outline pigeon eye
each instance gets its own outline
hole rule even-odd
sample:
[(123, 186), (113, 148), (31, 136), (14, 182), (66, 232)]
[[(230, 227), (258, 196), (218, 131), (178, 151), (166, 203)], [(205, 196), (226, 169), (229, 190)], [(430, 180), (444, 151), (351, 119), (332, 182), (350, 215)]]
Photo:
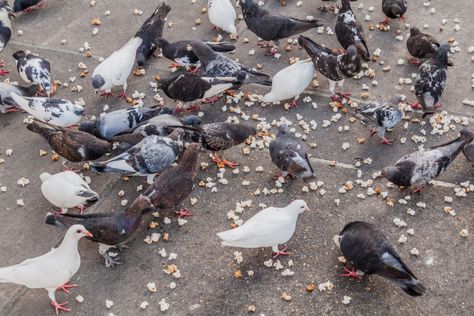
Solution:
[(83, 230), (78, 229), (77, 231), (76, 229), (76, 233), (78, 233), (78, 234), (83, 232), (81, 231)]

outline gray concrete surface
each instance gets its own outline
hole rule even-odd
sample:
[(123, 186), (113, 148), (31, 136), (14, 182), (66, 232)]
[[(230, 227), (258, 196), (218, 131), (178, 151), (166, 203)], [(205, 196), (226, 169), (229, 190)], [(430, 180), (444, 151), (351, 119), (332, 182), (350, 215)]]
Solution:
[[(80, 244), (82, 267), (72, 281), (78, 284), (68, 295), (58, 292), (58, 301), (69, 301), (73, 315), (160, 315), (159, 302), (164, 298), (170, 305), (168, 315), (239, 315), (248, 313), (248, 306), (255, 305), (257, 315), (472, 315), (474, 311), (472, 296), (472, 236), (463, 239), (458, 233), (463, 229), (474, 230), (473, 193), (458, 199), (451, 187), (429, 186), (421, 196), (413, 195), (406, 205), (396, 202), (410, 193), (386, 187), (386, 180), (376, 179), (372, 187), (380, 187), (396, 203), (391, 207), (377, 195), (358, 200), (357, 195), (367, 190), (357, 185), (345, 195), (337, 192), (346, 181), (358, 179), (356, 170), (329, 166), (319, 161), (314, 164), (318, 181), (323, 181), (326, 194), (302, 192), (303, 181), (284, 184), (284, 193), (254, 196), (255, 189), (274, 188), (273, 173), (277, 170), (270, 162), (268, 150), (252, 150), (250, 155), (242, 155), (243, 146), (229, 150), (226, 156), (241, 163), (239, 176), (226, 172), (227, 185), (217, 184), (218, 193), (197, 186), (191, 196), (198, 199), (197, 205), (191, 206), (188, 198), (184, 204), (192, 209), (194, 215), (180, 228), (173, 213), (164, 212), (157, 220), (161, 224), (155, 229), (146, 228), (151, 217), (144, 220), (143, 228), (122, 256), (124, 264), (113, 270), (104, 267), (96, 245), (83, 239)], [(66, 82), (74, 75), (84, 90), (78, 94), (60, 86), (56, 96), (74, 100), (84, 98), (88, 114), (98, 115), (106, 103), (112, 110), (131, 106), (124, 101), (104, 100), (93, 94), (89, 77), (79, 78), (78, 62), (86, 63), (91, 72), (98, 63), (98, 56), (107, 56), (127, 41), (156, 5), (157, 1), (98, 0), (93, 8), (87, 0), (66, 1), (50, 0), (47, 9), (19, 16), (13, 23), (15, 31), (11, 41), (1, 55), (12, 72), (9, 80), (19, 80), (11, 54), (18, 49), (29, 49), (47, 58), (52, 64), (54, 78)], [(6, 159), (0, 166), (0, 184), (7, 187), (7, 192), (0, 194), (0, 266), (10, 265), (46, 252), (62, 237), (63, 231), (42, 223), (50, 206), (41, 194), (39, 175), (42, 171), (57, 172), (62, 170), (61, 162), (51, 162), (47, 142), (26, 130), (22, 122), (26, 114), (0, 115), (0, 158)], [(314, 110), (309, 102), (287, 112), (281, 105), (262, 107), (257, 103), (251, 107), (240, 104), (241, 109), (271, 121), (284, 116), (296, 123), (296, 114), (302, 115), (306, 121), (315, 120), (319, 126), (308, 134), (308, 141), (319, 145), (308, 151), (317, 159), (354, 164), (357, 157), (372, 158), (372, 165), (362, 164), (362, 180), (370, 179), (373, 173), (418, 148), (409, 138), (424, 128), (427, 132), (427, 146), (453, 138), (462, 126), (455, 123), (455, 130), (441, 136), (430, 135), (431, 127), (413, 122), (406, 131), (399, 126), (389, 136), (398, 139), (393, 146), (381, 146), (374, 138), (359, 146), (356, 137), (368, 137), (369, 131), (362, 124), (349, 122), (350, 114), (343, 115), (340, 121), (324, 129), (321, 124), (334, 114), (328, 105), (328, 82), (318, 74), (320, 88), (307, 90), (319, 107)], [(404, 260), (428, 289), (424, 297), (410, 298), (393, 284), (375, 276), (356, 281), (338, 277), (343, 268), (336, 258), (341, 255), (331, 239), (350, 220), (365, 220), (374, 223), (384, 231)], [(284, 267), (296, 272), (293, 276), (282, 276), (281, 271), (263, 265), (270, 256), (270, 251), (221, 248), (215, 233), (227, 229), (231, 223), (226, 213), (235, 208), (237, 202), (252, 199), (253, 205), (240, 216), (245, 221), (260, 209), (259, 204), (282, 206), (297, 198), (305, 199), (312, 210), (300, 217), (296, 233), (290, 242), (291, 256), (280, 260)], [(421, 26), (429, 24), (428, 31), (444, 42), (453, 36), (462, 51), (453, 55), (455, 66), (449, 69), (448, 85), (443, 96), (444, 110), (474, 120), (473, 108), (460, 104), (463, 99), (472, 99), (471, 78), (474, 68), (467, 50), (471, 46), (474, 27), (471, 20), (473, 5), (470, 0), (447, 1), (433, 0), (428, 8), (419, 1), (410, 1), (406, 24)], [(355, 11), (360, 21), (369, 13), (372, 22), (364, 22), (371, 52), (381, 47), (383, 60), (393, 68), (390, 72), (382, 72), (382, 65), (370, 63), (377, 75), (378, 86), (370, 89), (371, 98), (402, 92), (413, 100), (409, 85), (396, 89), (399, 77), (407, 77), (417, 69), (412, 65), (397, 66), (397, 59), (406, 58), (405, 45), (408, 29), (395, 21), (390, 32), (368, 31), (368, 23), (383, 20), (379, 0), (366, 0), (353, 3), (354, 9), (362, 2), (365, 8)], [(191, 1), (171, 1), (172, 10), (167, 21), (175, 23), (172, 28), (165, 27), (165, 37), (174, 40), (189, 38), (213, 39), (217, 33), (211, 30), (207, 15), (200, 12), (206, 0)], [(1, 284), (0, 289), (0, 315), (48, 315), (54, 314), (45, 291), (28, 289), (10, 284)], [(102, 212), (121, 208), (118, 191), (123, 190), (129, 202), (137, 195), (136, 186), (146, 182), (136, 178), (126, 182), (117, 175), (96, 175), (85, 172), (92, 180), (92, 187), (101, 193), (102, 200), (88, 212)], [(296, 46), (278, 60), (265, 56), (242, 20), (237, 26), (241, 39), (248, 36), (250, 44), (238, 42), (236, 55), (245, 65), (263, 64), (263, 71), (273, 74), (286, 65), (290, 56), (305, 57)], [(143, 77), (129, 76), (129, 91), (146, 92), (145, 105), (155, 104), (149, 84), (155, 74), (167, 75), (168, 60), (153, 59)], [(318, 11), (321, 1), (305, 1), (299, 9), (294, 0), (281, 9), (277, 1), (266, 1), (267, 8), (299, 17), (310, 15), (323, 19), (333, 29), (336, 17), (331, 13), (323, 14)], [(448, 183), (474, 182), (473, 167), (460, 155), (446, 173), (437, 179)], [(212, 106), (205, 106), (204, 122), (223, 120), (233, 113), (221, 111), (222, 101)], [(315, 29), (305, 34), (329, 46), (338, 47), (335, 36), (317, 34)], [(327, 281), (334, 283), (333, 291), (306, 293), (307, 284), (317, 285)], [(169, 233), (169, 240), (147, 245), (142, 239), (154, 232)], [(360, 97), (362, 83), (371, 84), (369, 77), (356, 81), (347, 81), (347, 88)], [(217, 168), (211, 164), (207, 171), (198, 171), (197, 182), (210, 176), (216, 181)], [(182, 277), (177, 279), (163, 272), (164, 266), (171, 263), (176, 264)], [(103, 22), (98, 35), (93, 36), (90, 21), (99, 16)], [(157, 253), (162, 248), (179, 255), (173, 263)], [(93, 58), (86, 58), (78, 50), (86, 42), (90, 42)], [(263, 94), (266, 88), (250, 86), (242, 90)], [(26, 187), (17, 186), (17, 179), (27, 177), (32, 182)], [(398, 228), (392, 222), (397, 217), (405, 221), (408, 227)], [(242, 251), (244, 261), (237, 265), (233, 252)], [(458, 216), (445, 215), (444, 206), (452, 206)], [(156, 282), (157, 293), (148, 292), (147, 282)], [(405, 37), (403, 41), (394, 40), (398, 26)], [(350, 132), (338, 132), (338, 126), (350, 125)], [(460, 32), (454, 32), (454, 18), (459, 18)], [(401, 234), (409, 237), (405, 244), (396, 243)], [(209, 162), (208, 154), (202, 152), (199, 162)], [(291, 302), (281, 299), (283, 291), (292, 296)], [(449, 19), (442, 32), (438, 32), (443, 18)], [(353, 298), (348, 306), (342, 303), (344, 295)], [(351, 148), (344, 152), (341, 147), (343, 142), (351, 143)], [(138, 308), (144, 300), (150, 304), (145, 311)], [(143, 16), (132, 15), (135, 8), (143, 10)], [(25, 207), (16, 206), (16, 199), (24, 199)], [(39, 149), (48, 150), (48, 156), (39, 157)], [(419, 249), (419, 256), (409, 255), (412, 248)], [(115, 304), (107, 310), (105, 300), (112, 300)], [(407, 215), (408, 207), (417, 211), (415, 216)], [(234, 272), (240, 268), (242, 278), (234, 278)], [(452, 203), (443, 202), (446, 195), (454, 198)], [(171, 218), (172, 224), (163, 224), (164, 216)], [(417, 202), (426, 202), (426, 208), (416, 207)], [(202, 24), (193, 29), (197, 18), (202, 19)], [(261, 174), (254, 171), (260, 165), (265, 169)], [(9, 147), (14, 153), (9, 157), (4, 154)], [(408, 139), (404, 145), (398, 141), (402, 136)], [(167, 286), (176, 281), (177, 287), (172, 290)], [(84, 302), (74, 300), (77, 295), (83, 296)], [(252, 172), (244, 173), (243, 166), (248, 166)], [(241, 186), (244, 180), (250, 181), (250, 186)], [(407, 234), (409, 228), (414, 229), (414, 236)], [(421, 118), (418, 114), (411, 113), (410, 118)], [(111, 11), (110, 16), (103, 16), (106, 9)], [(172, 101), (165, 98), (166, 105), (173, 105)], [(17, 36), (17, 30), (23, 30), (23, 36)], [(247, 55), (253, 47), (256, 55)], [(340, 205), (336, 207), (334, 199), (340, 199)], [(295, 266), (287, 266), (290, 258)]]

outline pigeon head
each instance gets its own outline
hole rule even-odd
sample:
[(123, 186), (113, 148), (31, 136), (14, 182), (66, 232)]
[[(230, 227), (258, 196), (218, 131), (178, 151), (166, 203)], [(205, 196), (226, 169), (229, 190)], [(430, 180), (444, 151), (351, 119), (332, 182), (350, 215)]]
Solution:
[(286, 207), (291, 211), (296, 212), (298, 215), (303, 213), (304, 211), (308, 211), (310, 210), (307, 204), (304, 200), (295, 200)]
[(413, 27), (411, 28), (410, 29), (410, 36), (415, 36), (421, 34), (421, 32), (417, 27)]
[(198, 116), (194, 115), (191, 115), (187, 116), (182, 119), (182, 123), (185, 125), (199, 125), (201, 124), (201, 120)]
[(448, 65), (448, 54), (450, 50), (450, 45), (448, 44), (444, 44), (440, 46), (438, 50), (435, 58), (437, 63), (441, 65), (446, 66)]
[(395, 4), (391, 6), (390, 10), (393, 15), (397, 17), (400, 17), (402, 15), (402, 11), (403, 11), (401, 7), (400, 6), (400, 5)]
[(147, 212), (154, 208), (154, 207), (149, 197), (148, 196), (140, 195), (135, 199), (128, 209), (129, 210), (136, 211)]
[(42, 173), (41, 173), (39, 177), (42, 182), (44, 182), (49, 179), (52, 175), (50, 173), (44, 172)]
[(97, 74), (92, 77), (92, 85), (96, 91), (96, 94), (100, 88), (105, 84), (105, 80), (101, 75)]
[(195, 172), (196, 162), (198, 157), (198, 153), (201, 147), (202, 146), (198, 143), (190, 143), (192, 144), (188, 144), (184, 152), (183, 156), (179, 162), (178, 167), (182, 170), (187, 170), (192, 172), (193, 173)]
[(470, 131), (466, 128), (463, 128), (460, 132), (460, 140), (464, 141), (467, 144), (472, 142), (474, 138), (474, 133)]
[(278, 126), (278, 135), (290, 134), (289, 127), (285, 124), (281, 124), (283, 125)]
[(78, 240), (82, 238), (83, 237), (93, 237), (92, 233), (89, 232), (83, 225), (77, 224), (71, 226), (66, 233), (64, 240), (69, 239)]
[(91, 120), (89, 121), (85, 121), (80, 123), (79, 128), (80, 131), (86, 132), (95, 136), (97, 136), (99, 135), (98, 122), (100, 121), (95, 120)]
[(239, 144), (243, 142), (248, 138), (256, 134), (256, 128), (253, 126), (246, 124), (230, 124), (229, 127), (229, 131), (231, 132), (232, 136), (233, 144), (235, 145)]
[(353, 77), (354, 76), (358, 73), (360, 72), (362, 64), (361, 58), (357, 51), (357, 47), (354, 45), (350, 45), (347, 49), (345, 55), (344, 53), (343, 57), (338, 59), (339, 67), (344, 74), (349, 77)]
[(400, 170), (398, 167), (394, 166), (388, 166), (383, 169), (381, 175), (385, 178), (391, 182), (396, 183), (400, 182), (395, 179), (398, 179), (400, 176)]
[(20, 50), (16, 52), (12, 55), (15, 60), (17, 60), (17, 61), (22, 59), (26, 57), (26, 53), (22, 50)]

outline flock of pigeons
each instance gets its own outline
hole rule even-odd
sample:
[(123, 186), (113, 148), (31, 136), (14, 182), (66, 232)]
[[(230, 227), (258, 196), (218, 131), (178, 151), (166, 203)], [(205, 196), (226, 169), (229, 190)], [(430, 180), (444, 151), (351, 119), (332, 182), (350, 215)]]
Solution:
[[(32, 86), (26, 87), (0, 82), (0, 112), (26, 111), (35, 118), (26, 126), (29, 130), (42, 136), (56, 153), (71, 162), (90, 162), (91, 170), (98, 173), (111, 172), (129, 176), (145, 176), (150, 186), (128, 208), (110, 213), (82, 214), (84, 208), (99, 199), (99, 194), (92, 190), (82, 177), (70, 170), (54, 174), (41, 173), (41, 190), (46, 199), (61, 210), (47, 214), (45, 223), (68, 228), (62, 243), (46, 254), (9, 267), (0, 268), (0, 282), (12, 282), (32, 288), (45, 288), (56, 312), (71, 310), (54, 298), (56, 289), (67, 290), (75, 285), (68, 282), (81, 266), (77, 245), (82, 236), (97, 243), (108, 268), (122, 262), (108, 253), (109, 247), (121, 248), (139, 227), (143, 215), (158, 209), (176, 209), (193, 190), (198, 152), (203, 148), (214, 152), (213, 159), (219, 167), (235, 167), (237, 163), (223, 159), (223, 151), (239, 144), (256, 135), (256, 128), (247, 124), (223, 122), (203, 124), (197, 115), (175, 116), (182, 111), (189, 111), (206, 102), (214, 102), (224, 91), (250, 84), (271, 86), (271, 91), (263, 97), (263, 102), (277, 102), (290, 99), (295, 106), (299, 96), (311, 82), (315, 69), (329, 80), (333, 103), (351, 96), (342, 90), (344, 81), (360, 73), (362, 61), (372, 60), (363, 28), (351, 8), (349, 0), (341, 0), (335, 31), (342, 49), (332, 50), (305, 36), (299, 36), (298, 43), (310, 55), (307, 60), (299, 61), (279, 71), (273, 78), (232, 60), (222, 53), (236, 50), (232, 43), (189, 40), (170, 42), (163, 37), (163, 24), (172, 7), (162, 2), (130, 40), (98, 65), (92, 75), (92, 87), (106, 97), (112, 95), (113, 87), (121, 87), (120, 98), (126, 98), (127, 80), (136, 62), (142, 68), (157, 48), (176, 66), (187, 70), (159, 80), (158, 86), (168, 97), (181, 102), (175, 109), (164, 107), (145, 107), (121, 109), (101, 115), (98, 119), (80, 122), (85, 113), (83, 107), (64, 99), (50, 98), (53, 92), (50, 63), (41, 57), (22, 51), (13, 54), (21, 78)], [(346, 225), (335, 241), (353, 268), (344, 276), (359, 277), (363, 274), (377, 274), (395, 281), (408, 295), (419, 296), (426, 290), (379, 230), (366, 222), (353, 222)], [(296, 200), (284, 208), (271, 207), (261, 211), (239, 227), (217, 234), (223, 245), (246, 248), (271, 247), (276, 256), (289, 254), (278, 247), (290, 239), (295, 231), (298, 215), (309, 208), (303, 200)], [(469, 160), (474, 161), (473, 133), (463, 128), (459, 137), (445, 144), (404, 156), (393, 165), (383, 169), (382, 176), (400, 186), (414, 188), (413, 192), (419, 192), (428, 182), (441, 174), (463, 149)], [(446, 83), (449, 45), (441, 45), (432, 37), (413, 27), (406, 45), (414, 63), (420, 64), (414, 92), (419, 102), (411, 107), (423, 109), (423, 116), (433, 114), (438, 105)], [(262, 39), (261, 46), (269, 48), (269, 54), (278, 54), (278, 41), (323, 25), (319, 20), (302, 20), (268, 12), (252, 0), (240, 0), (243, 17), (249, 29)], [(281, 171), (278, 177), (312, 178), (315, 173), (301, 141), (291, 133), (286, 125), (280, 125), (277, 137), (269, 145), (271, 159)], [(404, 113), (399, 108), (400, 96), (390, 100), (380, 100), (366, 104), (356, 111), (357, 116), (373, 127), (372, 134), (377, 133), (382, 143), (391, 144), (384, 132), (399, 125)], [(236, 11), (229, 0), (209, 0), (208, 12), (211, 23), (225, 31), (236, 35)], [(29, 10), (27, 4), (43, 6), (44, 1), (15, 0), (13, 11), (5, 0), (0, 3), (0, 51), (7, 43), (11, 34), (10, 18), (14, 11)], [(404, 0), (382, 0), (382, 8), (387, 17), (385, 24), (391, 19), (402, 19), (408, 7)], [(180, 209), (178, 217), (192, 215), (188, 209)], [(96, 160), (111, 152), (112, 158), (100, 162)], [(80, 214), (67, 213), (69, 208), (80, 208)], [(341, 91), (336, 94), (336, 83)]]

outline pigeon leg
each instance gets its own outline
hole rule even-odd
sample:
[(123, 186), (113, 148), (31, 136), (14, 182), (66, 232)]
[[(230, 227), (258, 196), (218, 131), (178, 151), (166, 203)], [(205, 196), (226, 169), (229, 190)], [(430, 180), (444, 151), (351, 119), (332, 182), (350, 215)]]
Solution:
[(60, 310), (61, 311), (70, 312), (71, 310), (70, 308), (66, 308), (65, 305), (69, 303), (67, 301), (63, 303), (58, 303), (54, 300), (52, 300), (51, 303), (55, 309), (56, 316), (57, 315), (58, 315)]
[(411, 64), (416, 65), (420, 65), (421, 63), (419, 60), (414, 57), (412, 57), (408, 59), (408, 62)]
[(106, 97), (104, 98), (110, 97), (108, 96), (114, 97), (114, 93), (113, 95), (111, 91), (105, 91), (105, 92), (99, 95), (102, 97)]
[(275, 173), (274, 179), (277, 180), (284, 180), (279, 182), (284, 182), (285, 178), (290, 175), (289, 174), (289, 173), (285, 171), (281, 172), (279, 171)]
[(297, 101), (299, 96), (295, 97), (295, 99), (289, 103), (289, 107), (292, 108), (298, 108), (298, 103)]
[(0, 70), (0, 75), (3, 76), (8, 74), (11, 72), (9, 70), (1, 69)]
[(405, 22), (406, 20), (407, 19), (403, 16), (401, 16), (397, 19), (400, 21)]
[(390, 21), (388, 17), (384, 17), (386, 18), (381, 22), (380, 23), (381, 25), (388, 26), (390, 23)]
[(102, 254), (102, 255), (105, 260), (105, 266), (108, 268), (115, 268), (116, 265), (121, 265), (122, 263), (122, 262), (118, 260), (121, 259), (117, 256), (112, 257), (107, 251)]
[(168, 67), (169, 68), (181, 68), (182, 66), (175, 62), (171, 63)]
[(22, 109), (14, 107), (8, 107), (6, 110), (7, 113), (21, 112), (22, 110)]
[(69, 167), (68, 165), (64, 164), (63, 167), (64, 171), (70, 171), (76, 173), (78, 173), (82, 171), (81, 169), (73, 167)]
[(80, 214), (83, 214), (84, 211), (87, 207), (82, 204), (80, 204), (77, 206), (78, 210), (79, 208)]
[(238, 166), (240, 164), (233, 162), (231, 162), (221, 158), (218, 154), (214, 154), (211, 160), (217, 164), (218, 168), (225, 168), (225, 166), (227, 166), (231, 168), (234, 168)]
[(78, 285), (77, 284), (73, 284), (69, 282), (66, 283), (61, 286), (57, 288), (60, 289), (66, 293), (67, 293), (71, 292), (68, 290), (71, 288), (78, 287)]
[(186, 70), (191, 73), (196, 74), (200, 71), (200, 67), (195, 67), (193, 66), (188, 69), (190, 70)]
[(271, 41), (262, 41), (258, 42), (258, 45), (262, 48), (269, 48), (273, 47), (273, 45)]
[(214, 97), (207, 98), (202, 100), (201, 102), (207, 104), (213, 104), (219, 100), (220, 100), (221, 97), (219, 96), (212, 96)]
[(351, 277), (359, 279), (363, 279), (362, 278), (357, 272), (357, 270), (358, 269), (354, 268), (351, 270), (344, 266), (344, 270), (346, 273), (339, 275), (342, 277)]
[(416, 187), (410, 192), (413, 193), (417, 193), (421, 194), (422, 188), (423, 187)]
[(412, 102), (414, 103), (410, 103), (411, 108), (415, 110), (417, 110), (422, 109), (422, 105), (418, 102)]
[(178, 218), (188, 217), (192, 216), (191, 211), (189, 209), (185, 208), (181, 208), (178, 212), (175, 213), (178, 215)]
[(371, 135), (369, 136), (373, 137), (377, 132), (376, 128), (372, 128), (371, 131)]
[(434, 106), (435, 109), (443, 106), (444, 105), (440, 102), (438, 103)]
[(382, 144), (391, 145), (392, 145), (392, 144), (394, 140), (392, 138), (391, 140), (386, 138), (387, 137), (383, 137), (380, 143)]
[(34, 11), (35, 7), (29, 7), (23, 10), (23, 11), (27, 13), (32, 13)]
[(288, 247), (289, 246), (285, 246), (282, 250), (275, 251), (273, 252), (274, 254), (272, 258), (274, 259), (281, 255), (290, 255), (290, 252), (286, 252), (286, 251)]
[(345, 100), (350, 100), (351, 96), (351, 93), (346, 91), (342, 92), (338, 94), (342, 97), (341, 98), (347, 99)]
[(120, 94), (117, 96), (120, 100), (125, 99), (129, 98), (128, 97), (125, 90), (126, 89), (122, 90)]
[(220, 31), (220, 28), (214, 25), (211, 25), (211, 29), (215, 31)]

